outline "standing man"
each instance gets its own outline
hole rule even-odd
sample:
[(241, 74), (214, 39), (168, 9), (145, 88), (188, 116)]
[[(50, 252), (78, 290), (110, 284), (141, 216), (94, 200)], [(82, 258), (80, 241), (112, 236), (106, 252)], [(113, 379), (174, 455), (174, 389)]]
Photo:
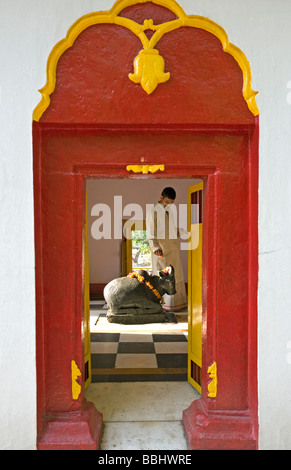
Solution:
[(176, 193), (174, 189), (170, 187), (166, 187), (162, 192), (159, 202), (151, 209), (147, 212), (146, 219), (147, 235), (152, 254), (152, 268), (153, 274), (157, 274), (159, 270), (162, 270), (171, 264), (174, 268), (175, 272), (176, 294), (172, 296), (165, 294), (164, 297), (165, 304), (163, 306), (166, 310), (177, 311), (184, 309), (187, 305), (187, 296), (185, 286), (183, 269), (180, 256), (180, 252), (178, 240), (178, 232), (174, 222), (173, 214), (170, 207), (174, 202), (176, 197)]

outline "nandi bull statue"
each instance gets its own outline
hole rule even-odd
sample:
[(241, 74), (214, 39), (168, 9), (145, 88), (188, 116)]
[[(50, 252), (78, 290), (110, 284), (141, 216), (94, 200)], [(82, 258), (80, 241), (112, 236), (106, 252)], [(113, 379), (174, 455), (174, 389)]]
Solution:
[(125, 277), (118, 278), (113, 280), (106, 285), (104, 289), (104, 297), (108, 307), (107, 318), (109, 322), (125, 324), (141, 324), (157, 322), (164, 322), (166, 315), (162, 307), (163, 300), (162, 296), (165, 294), (172, 295), (176, 294), (175, 283), (174, 268), (169, 266), (155, 275), (149, 275), (145, 270), (139, 270), (132, 273)]

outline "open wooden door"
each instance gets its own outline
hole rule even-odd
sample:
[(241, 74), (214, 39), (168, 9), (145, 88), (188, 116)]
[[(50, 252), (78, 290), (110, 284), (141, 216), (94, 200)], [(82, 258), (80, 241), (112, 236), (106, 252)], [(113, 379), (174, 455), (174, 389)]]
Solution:
[(202, 367), (202, 235), (203, 225), (202, 220), (203, 206), (203, 182), (188, 188), (188, 231), (191, 235), (188, 248), (188, 380), (199, 393), (202, 393), (201, 385)]

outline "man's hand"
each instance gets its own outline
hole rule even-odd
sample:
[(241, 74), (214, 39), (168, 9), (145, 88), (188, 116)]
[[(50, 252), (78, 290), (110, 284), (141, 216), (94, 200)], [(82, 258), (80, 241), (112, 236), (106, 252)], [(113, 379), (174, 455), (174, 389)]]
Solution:
[(160, 249), (158, 249), (153, 253), (160, 258), (163, 258), (163, 251)]

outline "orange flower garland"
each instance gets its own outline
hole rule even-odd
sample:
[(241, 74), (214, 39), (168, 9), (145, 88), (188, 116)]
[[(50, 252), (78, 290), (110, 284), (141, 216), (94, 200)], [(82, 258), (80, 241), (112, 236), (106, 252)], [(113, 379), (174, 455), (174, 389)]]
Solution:
[(151, 285), (149, 281), (145, 281), (145, 277), (136, 272), (135, 272), (128, 274), (128, 277), (133, 278), (137, 278), (139, 282), (144, 282), (152, 291), (162, 304), (164, 304), (165, 303), (163, 298), (155, 288)]

